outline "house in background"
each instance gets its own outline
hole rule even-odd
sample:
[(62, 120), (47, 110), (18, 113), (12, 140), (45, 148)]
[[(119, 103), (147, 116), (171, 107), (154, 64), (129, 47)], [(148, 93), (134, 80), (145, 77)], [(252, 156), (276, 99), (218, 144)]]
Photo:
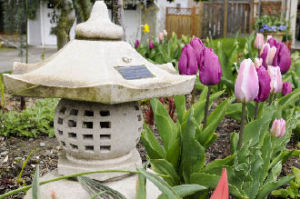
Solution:
[[(164, 29), (165, 23), (165, 13), (166, 7), (188, 7), (193, 0), (176, 0), (171, 3), (166, 0), (157, 0), (153, 3), (149, 3), (145, 6), (144, 4), (140, 4), (135, 0), (129, 0), (125, 1), (124, 10), (124, 21), (126, 40), (132, 44), (136, 39), (140, 39), (142, 35), (142, 30), (141, 25), (146, 23), (150, 25), (150, 38), (154, 38), (157, 37), (158, 33)], [(35, 20), (29, 20), (27, 27), (28, 33), (28, 41), (30, 45), (41, 46), (56, 46), (56, 36), (51, 33), (51, 29), (56, 26), (57, 20), (54, 16), (54, 10), (53, 5), (49, 2), (42, 2), (38, 11), (37, 12), (37, 16)], [(74, 40), (75, 34), (75, 22), (70, 32), (70, 38)], [(111, 8), (110, 10), (111, 0), (106, 0), (109, 10), (109, 14), (111, 17)]]

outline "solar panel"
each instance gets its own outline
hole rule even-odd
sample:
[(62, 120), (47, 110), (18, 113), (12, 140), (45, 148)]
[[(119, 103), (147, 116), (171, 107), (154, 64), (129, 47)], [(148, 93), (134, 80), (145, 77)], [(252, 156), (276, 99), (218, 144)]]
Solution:
[(139, 79), (150, 78), (154, 77), (154, 75), (148, 70), (146, 66), (142, 65), (138, 65), (134, 66), (121, 66), (115, 67), (117, 71), (121, 74), (124, 79), (131, 80)]

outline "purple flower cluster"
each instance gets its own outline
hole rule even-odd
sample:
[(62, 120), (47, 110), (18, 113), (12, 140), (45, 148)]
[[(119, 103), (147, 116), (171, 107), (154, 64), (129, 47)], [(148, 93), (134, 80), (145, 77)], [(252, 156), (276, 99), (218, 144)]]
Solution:
[(270, 26), (266, 24), (263, 24), (259, 31), (262, 32), (274, 32), (281, 31), (285, 31), (287, 28), (285, 25), (275, 26), (276, 25)]

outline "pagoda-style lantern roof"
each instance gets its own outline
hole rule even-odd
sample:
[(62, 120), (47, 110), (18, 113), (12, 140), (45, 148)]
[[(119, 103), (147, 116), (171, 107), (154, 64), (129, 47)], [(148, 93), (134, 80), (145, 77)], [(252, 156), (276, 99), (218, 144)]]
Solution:
[(53, 97), (84, 101), (97, 102), (107, 104), (114, 104), (139, 100), (147, 98), (185, 94), (190, 93), (194, 86), (195, 76), (186, 76), (178, 75), (171, 64), (157, 65), (150, 62), (139, 54), (129, 43), (122, 41), (123, 31), (121, 27), (114, 24), (109, 20), (108, 11), (103, 1), (97, 1), (94, 6), (89, 20), (81, 24), (76, 27), (76, 39), (69, 42), (65, 47), (49, 58), (37, 64), (28, 64), (14, 63), (14, 74), (4, 74), (4, 80), (7, 88), (11, 93), (22, 96), (43, 97)]

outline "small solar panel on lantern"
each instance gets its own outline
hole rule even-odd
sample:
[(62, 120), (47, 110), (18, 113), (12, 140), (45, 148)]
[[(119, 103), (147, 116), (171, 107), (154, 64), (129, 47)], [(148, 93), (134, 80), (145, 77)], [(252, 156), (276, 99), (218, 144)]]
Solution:
[(154, 77), (154, 75), (145, 67), (147, 66), (141, 65), (138, 65), (134, 66), (122, 66), (116, 67), (116, 70), (121, 74), (124, 79), (131, 80), (139, 79), (150, 78)]

